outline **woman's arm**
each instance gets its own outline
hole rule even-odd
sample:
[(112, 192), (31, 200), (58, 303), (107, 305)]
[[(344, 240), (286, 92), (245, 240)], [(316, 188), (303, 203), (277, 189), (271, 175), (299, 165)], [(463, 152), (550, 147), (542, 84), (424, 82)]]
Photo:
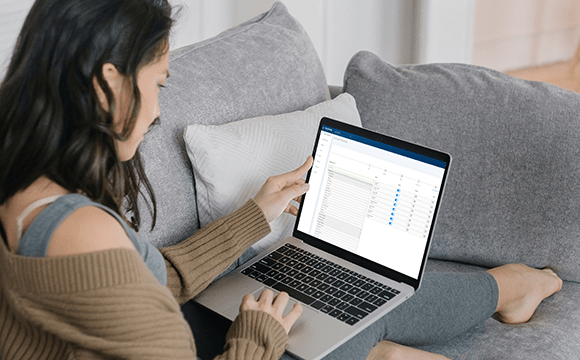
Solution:
[(254, 199), (249, 200), (244, 206), (237, 211), (213, 223), (179, 244), (170, 247), (159, 249), (166, 260), (167, 274), (167, 285), (180, 304), (185, 303), (208, 286), (215, 278), (225, 270), (252, 245), (270, 232), (269, 222), (274, 220), (283, 212), (296, 214), (297, 209), (288, 203), (293, 199), (299, 201), (301, 196), (309, 189), (301, 177), (306, 173), (311, 166), (313, 159), (309, 156), (303, 165), (295, 170), (281, 175), (270, 177), (263, 186)]
[(167, 270), (167, 286), (179, 303), (183, 304), (207, 287), (214, 279), (231, 265), (236, 259), (240, 257), (247, 248), (265, 236), (270, 232), (269, 224), (260, 208), (254, 200), (249, 200), (244, 206), (232, 214), (221, 219), (202, 229), (189, 238), (176, 245), (160, 249), (165, 259)]

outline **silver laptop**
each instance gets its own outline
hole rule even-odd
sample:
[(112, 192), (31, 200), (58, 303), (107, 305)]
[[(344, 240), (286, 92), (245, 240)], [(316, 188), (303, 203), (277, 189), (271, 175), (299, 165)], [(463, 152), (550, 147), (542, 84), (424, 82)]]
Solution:
[(193, 300), (231, 320), (238, 316), (242, 296), (252, 292), (256, 299), (263, 289), (270, 288), (276, 293), (285, 290), (292, 298), (285, 311), (290, 311), (295, 301), (301, 301), (304, 312), (289, 332), (290, 344), (287, 351), (302, 359), (320, 359), (413, 295), (420, 285), (451, 159), (447, 154), (323, 117), (320, 124), (313, 151), (314, 163), (307, 176), (310, 189), (302, 200), (292, 236), (260, 254), (250, 262), (213, 283)]

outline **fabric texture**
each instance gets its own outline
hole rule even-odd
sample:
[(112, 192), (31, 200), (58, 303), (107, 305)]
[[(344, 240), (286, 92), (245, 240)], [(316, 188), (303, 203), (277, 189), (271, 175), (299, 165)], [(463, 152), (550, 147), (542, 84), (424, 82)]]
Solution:
[[(262, 211), (253, 201), (248, 201), (240, 210), (199, 232), (174, 248), (165, 249), (169, 288), (162, 286), (148, 269), (138, 252), (127, 249), (115, 249), (85, 254), (54, 258), (21, 256), (10, 253), (4, 240), (0, 241), (0, 353), (3, 359), (97, 359), (114, 358), (137, 359), (196, 359), (196, 351), (190, 328), (184, 319), (174, 295), (182, 302), (205, 288), (204, 275), (213, 278), (222, 271), (250, 245), (270, 230)], [(288, 338), (284, 329), (274, 318), (264, 312), (248, 311), (239, 315), (227, 335), (225, 352), (218, 358), (239, 359), (278, 359), (287, 346)], [(61, 205), (67, 202), (84, 203), (84, 197), (69, 195), (59, 199)], [(42, 211), (61, 213), (56, 202)], [(232, 244), (233, 248), (221, 245), (217, 252), (214, 246), (222, 241)]]
[[(216, 220), (235, 211), (256, 194), (269, 176), (285, 173), (299, 167), (312, 152), (316, 134), (321, 118), (325, 116), (357, 126), (361, 125), (354, 98), (348, 94), (342, 94), (335, 99), (318, 104), (305, 110), (280, 115), (259, 117), (221, 125), (190, 125), (185, 129), (184, 136), (188, 154), (194, 171), (200, 227), (204, 227)], [(253, 246), (258, 252), (291, 235), (295, 221), (295, 216), (284, 213), (270, 224), (272, 232)]]
[(172, 51), (170, 55), (170, 77), (160, 94), (161, 126), (153, 127), (139, 150), (145, 165), (145, 170), (156, 195), (158, 215), (155, 229), (150, 232), (151, 217), (144, 202), (140, 199), (142, 222), (140, 234), (143, 238), (158, 247), (166, 246), (180, 242), (199, 229), (197, 216), (193, 174), (187, 156), (183, 139), (183, 129), (192, 123), (205, 124), (221, 124), (259, 116), (280, 114), (303, 109), (329, 99), (328, 88), (322, 66), (312, 43), (303, 28), (287, 11), (283, 4), (276, 2), (268, 12), (210, 39)]
[(492, 70), (470, 65), (454, 64), (434, 64), (414, 66), (393, 66), (370, 52), (360, 52), (351, 59), (345, 74), (344, 89), (356, 99), (363, 127), (438, 149), (450, 153), (453, 159), (429, 257), (491, 267), (519, 261), (534, 267), (551, 267), (565, 280), (580, 282), (580, 175), (580, 95), (548, 84), (520, 80)]

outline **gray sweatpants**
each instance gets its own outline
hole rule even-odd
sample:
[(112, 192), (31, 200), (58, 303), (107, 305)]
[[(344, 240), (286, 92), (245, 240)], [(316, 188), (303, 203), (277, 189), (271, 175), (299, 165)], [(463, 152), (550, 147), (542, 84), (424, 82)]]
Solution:
[[(325, 359), (365, 359), (373, 347), (381, 340), (389, 340), (403, 345), (416, 346), (445, 342), (488, 319), (496, 310), (498, 299), (498, 288), (495, 279), (487, 272), (480, 271), (471, 273), (426, 273), (420, 288), (415, 295), (328, 355)], [(199, 357), (203, 359), (211, 359), (223, 351), (225, 336), (230, 322), (197, 305), (191, 301), (182, 307), (183, 314), (192, 327)], [(292, 355), (285, 353), (281, 358), (285, 360), (294, 359)]]

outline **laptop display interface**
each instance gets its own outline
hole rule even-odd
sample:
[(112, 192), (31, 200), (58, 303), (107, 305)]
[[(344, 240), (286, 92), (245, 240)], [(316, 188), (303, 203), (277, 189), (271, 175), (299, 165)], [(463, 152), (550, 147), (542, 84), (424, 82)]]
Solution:
[(297, 230), (406, 275), (414, 279), (418, 279), (429, 235), (447, 164), (442, 161), (332, 127), (323, 124), (315, 154), (315, 160), (309, 176), (310, 191), (304, 198), (297, 226)]

